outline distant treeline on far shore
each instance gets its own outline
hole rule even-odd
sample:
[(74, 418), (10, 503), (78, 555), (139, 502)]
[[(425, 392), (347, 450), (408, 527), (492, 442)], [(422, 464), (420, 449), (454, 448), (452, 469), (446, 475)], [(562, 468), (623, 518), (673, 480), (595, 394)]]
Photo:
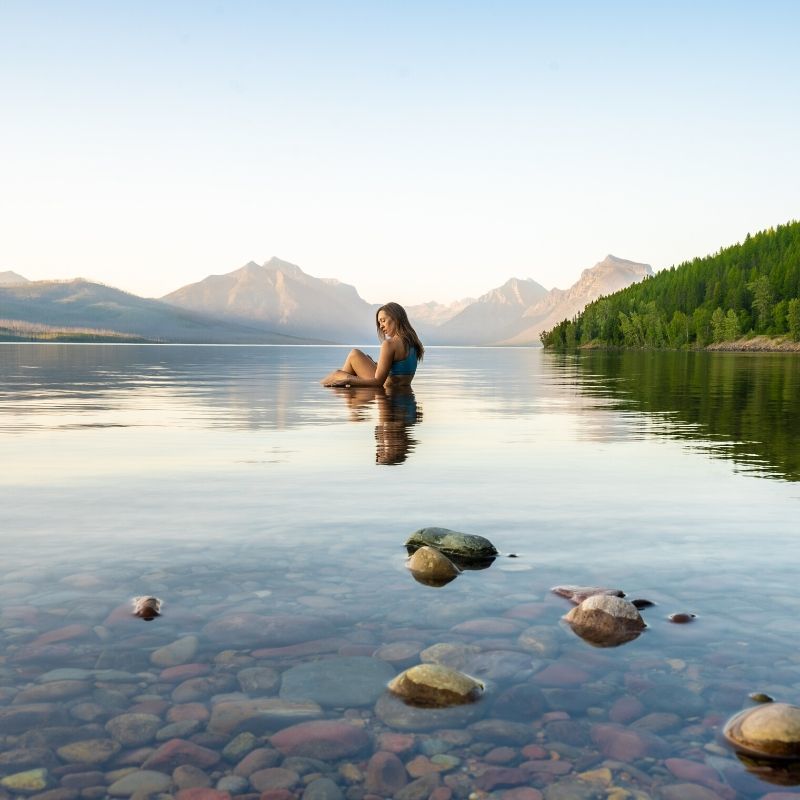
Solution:
[(720, 250), (717, 254), (673, 267), (590, 304), (575, 319), (563, 321), (539, 337), (546, 348), (573, 349), (580, 346), (673, 349), (701, 348), (718, 343), (758, 336), (773, 337), (777, 340), (800, 341), (800, 222), (792, 222), (745, 238), (745, 242)]
[(8, 320), (0, 319), (0, 342), (4, 341), (81, 342), (136, 342), (140, 343), (151, 341), (144, 338), (132, 335), (121, 334), (115, 331), (82, 327), (59, 327), (17, 320)]

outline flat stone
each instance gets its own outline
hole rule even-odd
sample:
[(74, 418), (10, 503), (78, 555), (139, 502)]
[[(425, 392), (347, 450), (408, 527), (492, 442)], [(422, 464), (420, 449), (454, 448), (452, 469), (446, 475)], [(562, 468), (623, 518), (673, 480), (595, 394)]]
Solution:
[(277, 689), (281, 681), (281, 675), (276, 669), (269, 667), (248, 667), (237, 672), (237, 680), (243, 692), (251, 695), (268, 694), (273, 694)]
[(464, 727), (481, 713), (482, 704), (474, 703), (446, 708), (425, 708), (409, 705), (389, 691), (379, 698), (375, 706), (375, 714), (388, 727), (402, 731), (425, 731), (454, 728), (458, 729)]
[(150, 656), (150, 660), (153, 665), (164, 668), (177, 666), (191, 662), (197, 652), (199, 641), (197, 637), (191, 635), (180, 638), (169, 644), (153, 651)]
[(48, 703), (33, 703), (0, 708), (0, 730), (6, 735), (23, 733), (32, 729), (39, 729), (56, 725), (63, 724), (66, 720), (66, 715), (63, 708), (60, 704)]
[(221, 759), (219, 753), (190, 741), (179, 739), (173, 739), (162, 745), (145, 760), (142, 766), (147, 769), (170, 771), (183, 764), (188, 764), (203, 769), (215, 766)]
[(77, 763), (93, 765), (105, 763), (118, 753), (122, 747), (119, 743), (110, 739), (92, 739), (70, 743), (58, 748), (57, 752), (60, 758), (70, 763)]
[(234, 763), (240, 761), (245, 755), (255, 749), (258, 740), (255, 735), (249, 732), (244, 732), (237, 735), (226, 744), (221, 754), (225, 760)]
[(160, 718), (152, 714), (126, 713), (113, 718), (106, 723), (105, 729), (114, 740), (126, 746), (139, 746), (151, 742), (155, 737), (156, 733), (162, 724)]
[(559, 781), (548, 786), (543, 790), (545, 800), (597, 800), (597, 798), (605, 796), (605, 792), (599, 793), (597, 786), (589, 782), (582, 781), (579, 779), (568, 778)]
[(108, 787), (108, 793), (112, 796), (128, 797), (135, 794), (146, 795), (164, 791), (171, 785), (171, 776), (164, 773), (145, 769), (132, 772), (117, 780)]
[(470, 676), (441, 665), (425, 663), (408, 669), (392, 680), (388, 687), (390, 691), (408, 704), (419, 707), (440, 708), (472, 703), (479, 699), (483, 692), (483, 685)]
[(500, 682), (515, 678), (522, 679), (532, 673), (535, 667), (539, 667), (539, 662), (534, 660), (531, 655), (512, 650), (498, 649), (492, 649), (477, 654), (470, 658), (465, 669), (467, 673), (479, 679), (491, 682)]
[(76, 789), (80, 790), (89, 787), (104, 786), (106, 782), (104, 773), (97, 770), (84, 772), (70, 773), (62, 776), (61, 781), (61, 785), (67, 788)]
[(567, 661), (555, 661), (545, 667), (535, 675), (533, 679), (536, 684), (549, 687), (563, 687), (578, 686), (582, 685), (588, 681), (590, 676), (586, 671)]
[(218, 673), (189, 679), (176, 686), (171, 695), (172, 700), (176, 703), (184, 703), (209, 700), (212, 696), (232, 691), (237, 687), (233, 676), (225, 673)]
[(163, 669), (159, 674), (159, 680), (164, 682), (173, 683), (181, 682), (188, 679), (205, 675), (211, 671), (210, 665), (193, 662)]
[[(180, 790), (176, 796), (176, 800), (231, 800), (231, 792), (219, 788), (201, 787), (192, 787)], [(246, 782), (243, 788), (246, 789)]]
[(256, 771), (267, 768), (276, 766), (281, 760), (281, 754), (276, 750), (269, 748), (258, 748), (253, 750), (245, 756), (241, 760), (234, 769), (234, 774), (241, 777), (248, 777)]
[(453, 632), (470, 636), (506, 636), (518, 634), (520, 630), (520, 624), (514, 620), (503, 617), (482, 617), (465, 621), (458, 624), (453, 627)]
[(290, 645), (307, 640), (319, 638), (325, 632), (327, 625), (321, 619), (298, 615), (281, 615), (265, 616), (247, 613), (239, 613), (220, 617), (206, 624), (203, 629), (203, 634), (214, 642), (241, 647)]
[(664, 800), (724, 800), (723, 796), (706, 787), (692, 783), (678, 783), (660, 787), (660, 797)]
[(54, 766), (57, 761), (51, 750), (44, 747), (22, 747), (12, 749), (0, 750), (0, 774), (4, 773), (22, 771), (33, 768)]
[(484, 772), (474, 781), (477, 788), (483, 791), (492, 791), (499, 787), (514, 787), (523, 785), (530, 782), (530, 774), (524, 770), (519, 768), (503, 767), (494, 767), (488, 769)]
[(171, 722), (183, 722), (189, 720), (202, 722), (209, 719), (210, 713), (207, 707), (203, 703), (191, 702), (193, 703), (177, 704), (172, 706), (167, 713), (167, 719)]
[(458, 643), (437, 643), (425, 649), (420, 654), (420, 661), (427, 663), (434, 663), (449, 667), (452, 669), (461, 670), (465, 669), (467, 664), (472, 657), (479, 654), (481, 650), (478, 646)]
[(199, 730), (202, 724), (201, 720), (188, 719), (170, 723), (159, 729), (156, 734), (156, 741), (160, 742), (178, 738), (184, 739), (188, 738)]
[(93, 636), (91, 628), (82, 624), (71, 624), (61, 628), (55, 629), (42, 634), (31, 643), (33, 646), (37, 646), (73, 640)]
[(48, 785), (48, 773), (46, 769), (42, 768), (37, 768), (16, 773), (0, 778), (0, 786), (15, 792), (31, 793), (44, 790)]
[(263, 792), (272, 789), (289, 789), (296, 785), (300, 779), (298, 773), (288, 769), (277, 767), (272, 767), (257, 771), (250, 775), (249, 780), (251, 786), (258, 792)]
[(534, 721), (540, 717), (546, 704), (542, 691), (537, 687), (529, 683), (524, 683), (510, 687), (498, 695), (492, 707), (492, 717), (521, 721)]
[(72, 698), (87, 693), (92, 686), (86, 681), (74, 680), (61, 680), (37, 684), (24, 689), (18, 693), (14, 700), (15, 705), (30, 703), (52, 702)]
[(655, 735), (610, 723), (605, 723), (592, 726), (591, 737), (605, 757), (629, 763), (646, 756), (658, 756), (668, 749), (666, 743)]
[(329, 760), (357, 755), (370, 744), (370, 738), (364, 729), (345, 722), (334, 720), (320, 720), (300, 724), (285, 728), (272, 736), (269, 742), (285, 756), (301, 756)]
[(367, 765), (365, 781), (365, 787), (368, 792), (384, 796), (392, 796), (409, 782), (406, 768), (394, 752), (380, 751), (373, 754)]
[(302, 800), (344, 800), (345, 795), (336, 783), (332, 779), (325, 777), (314, 779), (309, 783), (302, 795)]
[(554, 658), (559, 652), (558, 636), (551, 628), (537, 625), (528, 627), (520, 633), (517, 639), (517, 645), (526, 651), (540, 658)]
[(374, 657), (393, 664), (401, 664), (419, 660), (420, 653), (424, 646), (423, 642), (415, 641), (397, 641), (384, 645), (374, 652)]
[(384, 691), (388, 682), (394, 678), (395, 670), (388, 663), (376, 658), (356, 656), (324, 659), (297, 665), (283, 673), (279, 697), (286, 700), (310, 700), (324, 707), (358, 707), (372, 705)]
[(211, 784), (211, 780), (205, 772), (197, 767), (186, 764), (177, 767), (173, 770), (172, 777), (175, 784), (179, 789), (183, 789), (201, 787), (209, 787)]
[(230, 795), (236, 795), (246, 793), (249, 786), (249, 781), (245, 778), (234, 775), (225, 775), (217, 781), (216, 788), (220, 794), (224, 792), (227, 796), (227, 800), (230, 800)]
[(494, 743), (521, 745), (530, 742), (535, 735), (533, 727), (529, 724), (499, 719), (483, 719), (469, 726), (469, 733), (478, 741), (486, 741)]
[(265, 733), (272, 730), (278, 725), (299, 720), (305, 720), (322, 716), (322, 708), (318, 703), (310, 701), (292, 701), (276, 698), (260, 698), (254, 699), (229, 701), (221, 702), (214, 705), (208, 727), (209, 732), (226, 735), (247, 731), (257, 734)]
[(84, 681), (90, 679), (94, 674), (93, 670), (77, 668), (58, 668), (44, 673), (38, 677), (37, 682), (44, 683), (54, 681)]

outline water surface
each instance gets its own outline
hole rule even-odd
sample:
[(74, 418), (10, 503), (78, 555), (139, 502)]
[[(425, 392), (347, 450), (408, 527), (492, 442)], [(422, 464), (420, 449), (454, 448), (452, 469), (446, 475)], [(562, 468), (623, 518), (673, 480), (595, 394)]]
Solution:
[[(161, 789), (175, 795), (186, 776), (172, 774), (180, 759), (201, 769), (209, 783), (241, 796), (271, 789), (312, 797), (336, 790), (354, 800), (369, 794), (445, 798), (524, 787), (548, 797), (688, 797), (687, 782), (723, 797), (762, 798), (786, 771), (747, 768), (720, 739), (720, 725), (758, 690), (787, 702), (800, 703), (800, 656), (795, 652), (800, 372), (797, 357), (670, 353), (553, 355), (538, 350), (430, 348), (410, 394), (322, 389), (316, 381), (343, 360), (345, 348), (4, 345), (0, 347), (0, 439), (4, 467), (0, 490), (0, 642), (0, 774), (44, 768), (46, 785), (101, 798), (126, 770), (144, 767), (167, 776)], [(212, 716), (221, 704), (260, 699), (289, 702), (300, 666), (316, 660), (350, 672), (335, 679), (342, 696), (319, 700), (320, 679), (301, 689), (318, 708), (309, 719), (346, 720), (366, 732), (368, 743), (343, 754), (300, 763), (270, 738), (300, 720), (278, 714), (249, 718), (228, 731)], [(386, 709), (385, 692), (368, 676), (376, 660), (394, 674), (429, 657), (439, 643), (487, 688), (468, 718), (425, 719)], [(608, 586), (657, 603), (643, 613), (649, 628), (638, 639), (618, 648), (594, 649), (560, 621), (571, 605), (549, 589), (566, 583)], [(404, 540), (416, 528), (437, 525), (487, 536), (503, 554), (488, 570), (469, 571), (439, 590), (414, 582), (405, 567)], [(144, 741), (120, 742), (119, 718), (136, 711), (158, 718)], [(376, 779), (375, 752), (392, 750), (403, 765), (405, 790)], [(164, 599), (163, 615), (148, 623), (130, 616), (129, 598), (146, 593)], [(107, 758), (94, 764), (63, 746), (94, 739), (111, 742)], [(179, 738), (212, 752), (163, 758), (157, 748)], [(264, 762), (252, 775), (240, 762), (250, 750)], [(689, 626), (669, 623), (673, 611), (697, 614)]]

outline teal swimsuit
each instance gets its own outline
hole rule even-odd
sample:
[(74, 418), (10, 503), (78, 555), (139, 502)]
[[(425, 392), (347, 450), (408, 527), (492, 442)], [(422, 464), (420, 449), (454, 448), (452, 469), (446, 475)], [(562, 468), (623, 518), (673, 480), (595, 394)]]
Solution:
[(408, 354), (404, 359), (393, 362), (390, 369), (390, 375), (395, 376), (413, 376), (416, 371), (418, 360), (416, 350), (413, 346), (409, 346), (408, 350)]

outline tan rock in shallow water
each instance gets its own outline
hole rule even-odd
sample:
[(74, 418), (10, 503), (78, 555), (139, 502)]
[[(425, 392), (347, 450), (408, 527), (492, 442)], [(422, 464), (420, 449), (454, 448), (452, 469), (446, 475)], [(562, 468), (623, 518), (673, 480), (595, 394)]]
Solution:
[(800, 756), (800, 707), (784, 703), (768, 703), (751, 708), (739, 713), (729, 720), (723, 731), (726, 738), (737, 749), (746, 753), (767, 758), (794, 759)]
[(636, 607), (631, 603), (616, 596), (597, 594), (589, 597), (571, 610), (564, 618), (570, 625), (575, 633), (590, 644), (599, 647), (613, 647), (635, 639), (646, 626)]
[(462, 572), (443, 554), (430, 546), (423, 546), (414, 552), (407, 561), (407, 566), (415, 580), (426, 585), (437, 587), (443, 586), (455, 579)]
[(483, 684), (468, 675), (438, 664), (427, 663), (415, 666), (403, 672), (390, 682), (388, 687), (391, 692), (399, 697), (406, 703), (413, 706), (440, 708), (471, 703), (479, 699), (483, 691)]

